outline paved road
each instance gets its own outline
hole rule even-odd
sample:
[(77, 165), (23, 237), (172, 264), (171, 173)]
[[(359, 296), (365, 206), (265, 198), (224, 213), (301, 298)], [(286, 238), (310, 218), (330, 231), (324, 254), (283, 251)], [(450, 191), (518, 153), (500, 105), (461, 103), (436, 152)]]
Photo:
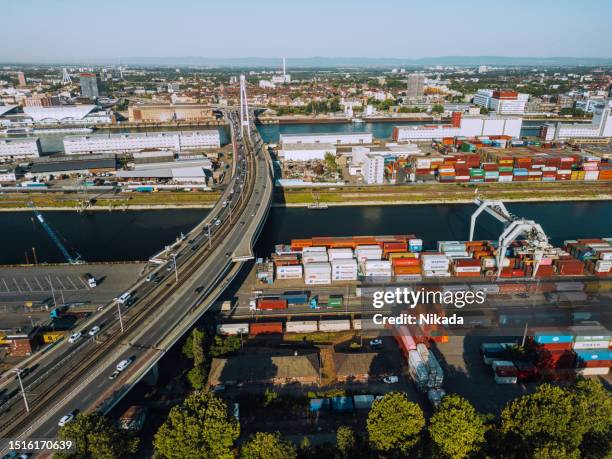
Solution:
[[(32, 413), (26, 417), (20, 410), (19, 398), (13, 397), (10, 412), (0, 415), (0, 424), (9, 425), (0, 435), (5, 438), (53, 438), (58, 430), (57, 423), (60, 417), (71, 412), (82, 412), (95, 407), (105, 410), (139, 378), (166, 350), (159, 345), (171, 335), (174, 328), (188, 313), (197, 307), (231, 267), (233, 252), (240, 244), (256, 216), (260, 218), (262, 207), (270, 203), (260, 203), (259, 196), (263, 196), (271, 185), (268, 163), (262, 154), (253, 155), (240, 143), (237, 148), (234, 178), (219, 203), (207, 218), (206, 223), (200, 225), (176, 248), (179, 283), (177, 287), (171, 272), (165, 272), (165, 265), (159, 268), (166, 276), (160, 284), (142, 282), (131, 291), (137, 302), (123, 316), (126, 332), (118, 334), (117, 304), (109, 304), (96, 320), (103, 328), (98, 340), (81, 338), (76, 344), (61, 343), (53, 356), (49, 358), (25, 380), (29, 397), (36, 398), (42, 391), (53, 387), (55, 396), (37, 406), (32, 402)], [(117, 362), (130, 358), (134, 363), (116, 379), (111, 381), (108, 377), (114, 370)], [(35, 379), (42, 380), (39, 386), (29, 388)], [(53, 368), (53, 362), (61, 362), (61, 368)]]

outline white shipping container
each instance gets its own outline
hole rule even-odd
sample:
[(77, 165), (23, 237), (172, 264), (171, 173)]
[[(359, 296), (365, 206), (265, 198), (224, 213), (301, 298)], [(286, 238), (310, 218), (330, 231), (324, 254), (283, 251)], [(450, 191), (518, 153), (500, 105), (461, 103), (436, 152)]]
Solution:
[(357, 261), (353, 259), (349, 260), (336, 260), (331, 262), (332, 269), (342, 269), (344, 268), (357, 269)]
[(282, 279), (299, 278), (303, 278), (303, 269), (301, 265), (293, 265), (289, 266), (278, 266), (276, 269), (276, 274), (277, 278)]
[(586, 368), (576, 369), (576, 374), (584, 376), (606, 375), (609, 373), (610, 369), (609, 367), (594, 367), (592, 368)]
[(335, 249), (329, 249), (328, 254), (330, 261), (341, 260), (349, 260), (353, 259), (353, 250), (349, 248), (337, 248)]
[(313, 333), (317, 332), (318, 328), (318, 321), (288, 321), (286, 324), (286, 333)]
[(307, 254), (302, 256), (302, 261), (304, 264), (309, 263), (323, 263), (328, 262), (328, 258), (327, 254), (323, 253), (313, 253), (311, 254)]
[(231, 335), (248, 334), (249, 328), (249, 323), (239, 323), (237, 324), (219, 324), (217, 327), (217, 333), (224, 335)]
[(469, 254), (467, 251), (447, 252), (445, 251), (446, 256), (452, 259), (463, 258), (469, 258)]
[(330, 276), (325, 278), (306, 278), (305, 280), (305, 284), (308, 285), (327, 285), (331, 284), (331, 280)]
[(481, 269), (480, 267), (455, 267), (454, 270), (455, 272), (460, 273), (480, 273)]
[(392, 265), (391, 261), (385, 260), (366, 260), (365, 264), (364, 264), (366, 272), (367, 271), (380, 270), (391, 271)]
[(356, 330), (361, 330), (362, 328), (362, 319), (353, 319), (353, 329)]
[(609, 272), (612, 268), (612, 261), (602, 260), (598, 260), (595, 265), (595, 270), (598, 272)]
[(577, 350), (584, 349), (607, 349), (609, 346), (609, 340), (604, 340), (602, 341), (579, 341), (574, 343), (573, 348)]
[(331, 264), (329, 263), (308, 263), (304, 264), (304, 270), (306, 274), (311, 273), (331, 273)]
[(319, 331), (324, 332), (329, 332), (348, 331), (351, 329), (351, 325), (350, 320), (346, 319), (347, 320), (321, 320), (319, 323)]
[(302, 254), (307, 253), (323, 253), (321, 252), (327, 253), (327, 247), (315, 246), (313, 247), (304, 247), (302, 250)]

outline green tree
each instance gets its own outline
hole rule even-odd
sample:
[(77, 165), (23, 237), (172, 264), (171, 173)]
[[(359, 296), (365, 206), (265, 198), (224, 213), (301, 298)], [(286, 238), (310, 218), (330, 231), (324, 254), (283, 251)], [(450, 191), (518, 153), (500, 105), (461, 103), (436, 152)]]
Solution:
[(431, 112), (435, 114), (442, 114), (444, 111), (444, 106), (439, 104), (437, 104), (432, 107)]
[(340, 454), (344, 458), (351, 457), (356, 445), (355, 435), (353, 431), (350, 427), (342, 426), (337, 429), (336, 436), (336, 446)]
[(97, 413), (90, 414), (79, 414), (74, 421), (67, 424), (61, 428), (58, 435), (60, 440), (71, 440), (75, 445), (75, 452), (57, 454), (56, 457), (102, 459), (125, 458), (129, 457), (138, 449), (138, 439), (128, 432), (118, 428), (106, 417)]
[(340, 168), (337, 164), (335, 155), (331, 153), (325, 153), (324, 160), (325, 168), (331, 173), (335, 173), (339, 172)]
[(207, 459), (233, 458), (231, 449), (240, 432), (240, 427), (236, 419), (229, 415), (226, 403), (209, 392), (195, 392), (186, 398), (182, 405), (173, 406), (166, 420), (155, 434), (154, 445), (157, 452), (168, 459), (192, 457), (196, 451), (199, 457)]
[(258, 432), (253, 436), (242, 446), (240, 456), (243, 459), (295, 459), (297, 456), (296, 448), (290, 443), (283, 441), (279, 432), (274, 433)]
[(239, 336), (232, 335), (224, 337), (217, 335), (214, 339), (212, 344), (210, 348), (210, 355), (213, 357), (217, 357), (237, 351), (241, 348), (241, 340)]
[(417, 443), (421, 432), (425, 424), (424, 414), (417, 404), (409, 401), (405, 393), (397, 392), (392, 392), (375, 401), (368, 415), (366, 426), (370, 443), (376, 450), (385, 453), (397, 452), (406, 455)]
[(575, 405), (574, 396), (562, 388), (546, 384), (539, 386), (535, 393), (521, 397), (509, 403), (503, 410), (501, 414), (501, 431), (506, 436), (505, 447), (508, 452), (514, 450), (518, 457), (532, 456), (538, 448), (543, 448), (553, 445), (564, 448), (568, 454), (573, 455), (582, 441), (583, 436), (588, 426), (584, 426), (583, 407)]
[(455, 459), (467, 458), (484, 444), (486, 428), (482, 417), (467, 400), (457, 395), (448, 395), (443, 398), (438, 410), (431, 418), (429, 429), (429, 433), (435, 447), (445, 456)]
[(204, 389), (205, 385), (206, 385), (207, 373), (202, 365), (198, 365), (193, 367), (187, 374), (187, 378), (190, 384), (194, 390), (200, 390)]
[(584, 420), (586, 431), (580, 447), (583, 457), (605, 457), (611, 454), (612, 450), (612, 394), (603, 385), (600, 380), (588, 379), (582, 379), (577, 381), (571, 389), (570, 389), (574, 397), (575, 405), (580, 411), (580, 415)]

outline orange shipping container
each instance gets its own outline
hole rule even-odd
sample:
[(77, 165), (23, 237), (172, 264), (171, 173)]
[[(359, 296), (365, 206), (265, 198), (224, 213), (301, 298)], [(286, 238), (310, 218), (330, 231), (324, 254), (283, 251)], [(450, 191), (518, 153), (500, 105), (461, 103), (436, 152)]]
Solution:
[(418, 266), (396, 266), (394, 267), (394, 271), (396, 275), (410, 275), (417, 274), (415, 275), (421, 274), (421, 270), (420, 266), (416, 265)]

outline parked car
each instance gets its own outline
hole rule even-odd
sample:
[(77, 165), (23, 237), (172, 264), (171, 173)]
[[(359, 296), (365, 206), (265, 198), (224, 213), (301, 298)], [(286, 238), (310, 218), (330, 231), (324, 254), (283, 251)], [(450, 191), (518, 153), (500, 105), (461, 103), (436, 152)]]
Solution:
[(384, 378), (383, 377), (383, 382), (387, 384), (394, 384), (399, 382), (399, 380), (398, 376), (392, 375), (393, 376), (388, 376)]

